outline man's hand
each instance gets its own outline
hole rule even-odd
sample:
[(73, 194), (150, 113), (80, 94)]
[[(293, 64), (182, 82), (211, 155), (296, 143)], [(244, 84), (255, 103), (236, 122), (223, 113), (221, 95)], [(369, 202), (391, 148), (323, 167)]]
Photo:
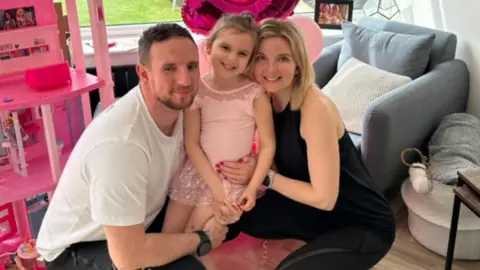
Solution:
[(212, 246), (212, 249), (215, 249), (225, 240), (226, 236), (227, 231), (228, 233), (228, 228), (224, 225), (219, 224), (214, 218), (212, 218), (208, 220), (204, 226), (203, 230), (207, 232), (208, 232)]
[(226, 225), (234, 223), (239, 220), (240, 217), (242, 213), (243, 212), (241, 208), (228, 202), (223, 203), (219, 202), (214, 202), (213, 207), (214, 213), (214, 217), (217, 222), (218, 223), (222, 225)]
[(256, 166), (257, 160), (256, 156), (252, 155), (247, 155), (237, 162), (229, 162), (227, 161), (217, 164), (217, 170), (221, 177), (234, 184), (244, 185), (248, 185), (249, 182), (254, 172)]

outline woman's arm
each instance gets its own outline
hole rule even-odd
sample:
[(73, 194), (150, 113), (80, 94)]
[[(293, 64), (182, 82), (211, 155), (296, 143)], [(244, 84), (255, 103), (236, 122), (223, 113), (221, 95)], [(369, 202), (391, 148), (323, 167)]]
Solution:
[(197, 171), (207, 184), (213, 193), (215, 200), (223, 202), (225, 199), (225, 194), (222, 183), (220, 178), (211, 165), (200, 144), (200, 138), (201, 122), (200, 109), (196, 108), (197, 109), (190, 109), (184, 110), (184, 138), (186, 151), (194, 166)]
[(297, 201), (319, 209), (329, 211), (333, 209), (337, 200), (339, 191), (340, 165), (340, 156), (338, 146), (339, 133), (338, 128), (338, 120), (336, 109), (327, 98), (317, 96), (316, 94), (311, 96), (313, 100), (307, 101), (302, 109), (301, 130), (302, 137), (306, 140), (308, 165), (311, 183), (288, 178), (279, 174), (275, 174), (271, 188), (285, 196)]
[(262, 92), (258, 94), (253, 104), (256, 124), (259, 136), (259, 150), (257, 163), (248, 187), (256, 190), (260, 187), (272, 164), (275, 153), (276, 142), (275, 137), (272, 110), (269, 100), (266, 93)]

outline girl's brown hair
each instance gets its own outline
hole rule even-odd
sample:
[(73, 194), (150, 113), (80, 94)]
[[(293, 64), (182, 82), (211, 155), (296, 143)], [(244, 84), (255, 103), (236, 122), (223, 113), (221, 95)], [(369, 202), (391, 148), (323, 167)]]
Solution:
[(214, 27), (211, 31), (209, 36), (206, 40), (206, 46), (211, 47), (212, 45), (222, 32), (228, 29), (233, 29), (241, 33), (245, 33), (251, 35), (255, 46), (250, 57), (245, 73), (248, 74), (251, 70), (255, 54), (256, 54), (259, 32), (260, 28), (252, 14), (248, 12), (243, 12), (241, 13), (227, 13), (223, 14), (221, 18), (217, 22)]

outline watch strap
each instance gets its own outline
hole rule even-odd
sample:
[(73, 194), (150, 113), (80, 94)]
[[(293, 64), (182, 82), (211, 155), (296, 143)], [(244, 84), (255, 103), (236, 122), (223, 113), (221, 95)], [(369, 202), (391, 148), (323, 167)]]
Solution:
[(198, 235), (199, 235), (200, 240), (201, 244), (203, 242), (210, 242), (210, 239), (207, 233), (204, 231), (198, 230), (200, 231), (195, 231), (193, 232), (197, 234)]
[(204, 251), (202, 247), (206, 246), (207, 245), (211, 247), (211, 242), (210, 237), (207, 232), (199, 230), (200, 231), (193, 231), (199, 236), (200, 240), (200, 243), (197, 248), (197, 250), (196, 252), (199, 257), (204, 256), (205, 256)]
[(262, 181), (262, 185), (263, 185), (267, 188), (271, 188), (271, 187), (273, 183), (273, 179), (275, 172), (273, 170), (269, 170), (269, 171), (266, 176), (263, 182)]

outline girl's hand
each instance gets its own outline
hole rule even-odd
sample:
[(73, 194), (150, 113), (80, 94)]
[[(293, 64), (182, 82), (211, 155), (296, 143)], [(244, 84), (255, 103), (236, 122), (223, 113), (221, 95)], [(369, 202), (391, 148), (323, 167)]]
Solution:
[(222, 203), (220, 202), (214, 202), (213, 207), (214, 215), (216, 222), (217, 222), (222, 225), (228, 225), (234, 223), (239, 220), (240, 217), (243, 211), (240, 207), (234, 205), (229, 202)]
[(257, 190), (249, 187), (247, 188), (246, 188), (242, 195), (239, 197), (238, 204), (242, 210), (247, 212), (251, 210), (255, 206), (257, 195)]

